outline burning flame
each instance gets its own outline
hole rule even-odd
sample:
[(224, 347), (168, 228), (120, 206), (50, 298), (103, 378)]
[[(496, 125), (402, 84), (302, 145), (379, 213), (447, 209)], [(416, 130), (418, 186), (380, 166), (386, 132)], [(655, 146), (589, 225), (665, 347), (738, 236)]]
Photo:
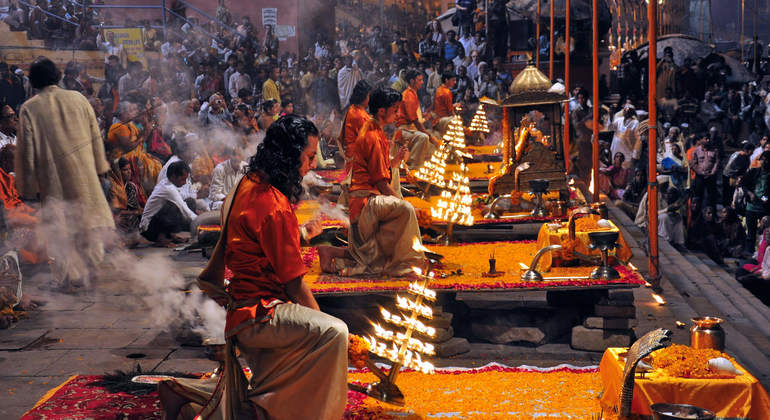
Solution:
[(591, 171), (591, 176), (589, 189), (588, 189), (591, 194), (593, 195), (595, 191), (595, 182), (594, 173), (595, 172)]
[(413, 244), (412, 246), (413, 250), (420, 252), (432, 252), (422, 244), (420, 239), (417, 235), (413, 240)]
[(654, 300), (660, 305), (665, 305), (666, 303), (666, 302), (663, 297), (655, 293), (652, 293), (651, 295)]

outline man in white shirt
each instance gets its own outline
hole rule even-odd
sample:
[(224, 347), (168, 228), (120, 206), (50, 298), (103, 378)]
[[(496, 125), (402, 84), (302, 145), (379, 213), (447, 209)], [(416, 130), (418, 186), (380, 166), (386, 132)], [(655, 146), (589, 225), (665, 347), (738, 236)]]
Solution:
[(250, 76), (246, 73), (245, 64), (243, 61), (237, 62), (236, 72), (231, 75), (228, 80), (228, 90), (231, 98), (238, 98), (238, 92), (242, 89), (252, 90), (252, 84)]
[(357, 66), (353, 64), (353, 60), (351, 56), (345, 56), (344, 59), (345, 66), (339, 70), (337, 77), (339, 97), (340, 99), (340, 105), (343, 109), (348, 106), (350, 97), (352, 94), (355, 84), (363, 78), (363, 76)]
[(17, 115), (9, 105), (4, 105), (0, 111), (0, 148), (10, 144), (16, 145), (16, 133), (18, 121)]
[(246, 164), (242, 159), (243, 157), (240, 149), (225, 150), (225, 154), (230, 156), (229, 159), (218, 164), (213, 171), (209, 194), (211, 210), (220, 210), (224, 200), (229, 193), (238, 183), (243, 175), (243, 169)]
[(179, 188), (184, 185), (190, 173), (190, 167), (184, 162), (180, 161), (170, 164), (167, 171), (168, 178), (156, 186), (146, 203), (140, 222), (140, 232), (147, 240), (160, 243), (182, 242), (175, 234), (184, 230), (188, 230), (191, 223), (198, 215), (192, 211), (179, 192)]

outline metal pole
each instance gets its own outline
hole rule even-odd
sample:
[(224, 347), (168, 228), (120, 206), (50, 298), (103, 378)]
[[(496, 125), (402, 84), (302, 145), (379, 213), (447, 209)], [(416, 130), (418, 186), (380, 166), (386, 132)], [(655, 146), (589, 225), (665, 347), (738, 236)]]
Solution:
[(161, 8), (162, 21), (164, 40), (168, 41), (167, 36), (167, 27), (166, 6), (166, 2), (165, 0), (161, 0), (161, 2), (162, 10)]
[[(570, 96), (570, 14), (570, 0), (566, 0), (565, 11), (565, 48), (564, 52), (565, 62), (565, 75), (564, 79), (565, 83), (565, 93), (568, 99)], [(565, 167), (569, 172), (570, 166), (570, 117), (569, 100), (565, 103), (564, 120), (564, 149)]]
[(488, 46), (489, 44), (489, 23), (488, 25), (489, 17), (489, 0), (485, 0), (485, 40), (487, 43)]
[(699, 39), (703, 40), (703, 8), (705, 0), (700, 0), (699, 11)]
[(745, 56), (744, 44), (745, 44), (744, 34), (745, 22), (745, 0), (741, 0), (741, 17), (740, 21), (741, 27), (740, 39), (741, 53), (741, 63), (743, 63)]
[(599, 80), (598, 40), (599, 36), (598, 31), (598, 9), (597, 0), (593, 0), (592, 5), (592, 49), (593, 55), (592, 59), (593, 69), (593, 90), (592, 94), (593, 100), (593, 125), (592, 160), (593, 164), (592, 169), (592, 198), (594, 202), (598, 202), (599, 192), (598, 188), (599, 166), (599, 112), (600, 108), (599, 87), (598, 78)]
[(656, 35), (657, 17), (657, 1), (649, 1), (648, 6), (648, 40), (649, 50), (648, 54), (649, 72), (648, 90), (649, 94), (648, 109), (649, 114), (648, 119), (648, 227), (649, 247), (648, 274), (650, 282), (655, 289), (660, 289), (660, 280), (658, 252), (658, 207), (657, 174), (657, 126), (656, 91), (657, 75), (656, 71), (657, 41)]
[(540, 62), (540, 29), (541, 7), (541, 0), (537, 0), (537, 11), (536, 34), (536, 53), (535, 51), (536, 59), (536, 66), (539, 70)]
[(554, 5), (554, 0), (549, 0), (550, 6), (550, 33), (549, 56), (549, 78), (552, 82), (554, 78), (554, 48), (555, 44), (554, 41), (555, 25), (555, 21), (554, 12), (555, 14)]
[(758, 36), (757, 27), (758, 17), (759, 13), (758, 0), (755, 0), (754, 5), (754, 15), (753, 32), (754, 46), (753, 51), (754, 69), (754, 73), (757, 74), (759, 73), (759, 53)]

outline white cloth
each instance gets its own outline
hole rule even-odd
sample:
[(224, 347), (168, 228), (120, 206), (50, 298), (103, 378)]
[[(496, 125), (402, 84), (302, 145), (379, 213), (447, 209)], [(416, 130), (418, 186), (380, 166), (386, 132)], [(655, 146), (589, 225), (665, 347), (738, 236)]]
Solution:
[(351, 96), (356, 83), (362, 79), (363, 77), (360, 71), (347, 66), (345, 66), (339, 70), (337, 77), (339, 97), (341, 107), (344, 108), (349, 104), (349, 100)]
[(768, 246), (765, 250), (764, 256), (762, 260), (761, 269), (761, 274), (762, 278), (767, 280), (770, 279), (770, 246)]
[(218, 164), (213, 170), (209, 193), (210, 206), (211, 210), (216, 210), (220, 209), (225, 198), (238, 183), (243, 176), (243, 169), (247, 163), (241, 162), (237, 168), (233, 168), (232, 164), (228, 160)]
[(615, 153), (621, 152), (625, 157), (625, 162), (630, 163), (633, 157), (633, 152), (636, 141), (636, 129), (639, 123), (637, 119), (631, 119), (627, 121), (623, 118), (614, 120), (611, 127), (615, 132), (611, 146), (611, 154), (614, 158)]
[(0, 130), (0, 148), (1, 148), (9, 144), (11, 144), (15, 145), (16, 143), (16, 135), (7, 135), (3, 133)]
[(237, 98), (240, 89), (246, 89), (250, 91), (252, 90), (252, 84), (250, 76), (248, 74), (242, 73), (236, 71), (229, 77), (228, 86), (228, 90), (231, 98)]
[(156, 186), (146, 203), (143, 212), (140, 223), (140, 227), (141, 231), (146, 231), (152, 219), (161, 209), (164, 205), (166, 201), (171, 201), (189, 220), (194, 220), (197, 216), (187, 205), (181, 195), (178, 188), (166, 178)]

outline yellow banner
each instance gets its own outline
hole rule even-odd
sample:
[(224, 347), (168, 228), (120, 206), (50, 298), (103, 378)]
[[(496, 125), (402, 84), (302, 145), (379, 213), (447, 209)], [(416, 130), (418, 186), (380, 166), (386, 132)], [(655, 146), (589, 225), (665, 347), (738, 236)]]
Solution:
[(113, 28), (111, 29), (105, 29), (105, 37), (108, 32), (114, 33), (116, 43), (122, 45), (129, 61), (141, 61), (146, 68), (147, 64), (145, 55), (143, 37), (143, 32), (141, 28)]

